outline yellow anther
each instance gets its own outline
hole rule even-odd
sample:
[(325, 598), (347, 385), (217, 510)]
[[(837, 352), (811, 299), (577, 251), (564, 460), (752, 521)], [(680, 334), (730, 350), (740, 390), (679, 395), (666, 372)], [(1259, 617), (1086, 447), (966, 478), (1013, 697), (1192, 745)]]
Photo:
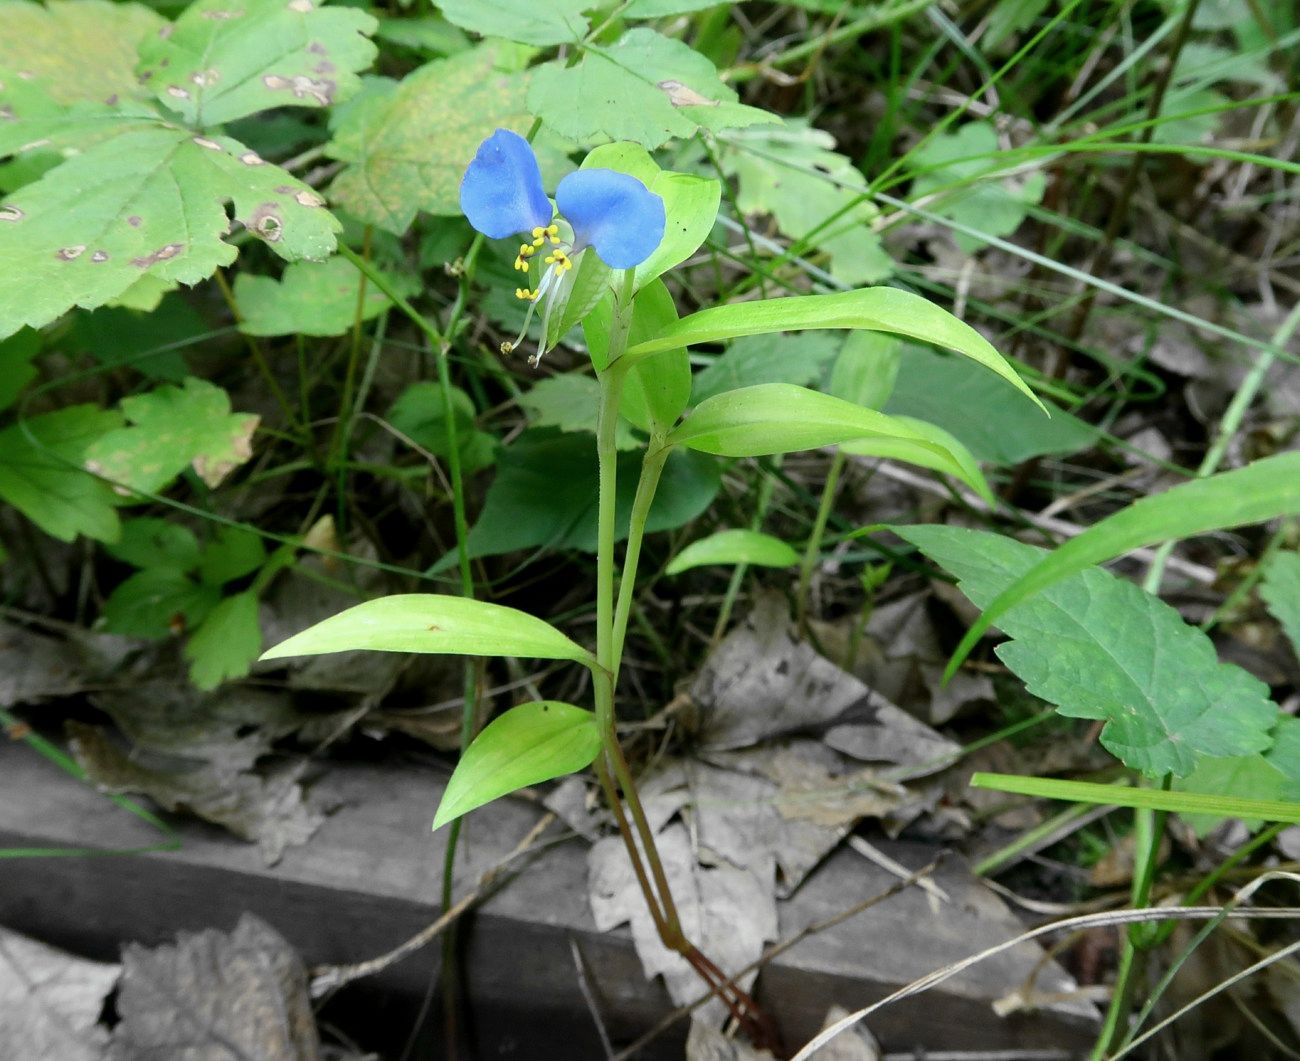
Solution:
[(500, 343), (499, 348), (501, 354), (508, 355), (513, 351), (514, 347), (510, 341), (506, 340)]
[(547, 229), (541, 226), (532, 228), (531, 233), (534, 238), (540, 238), (546, 235)]
[(545, 241), (544, 237), (538, 236), (533, 241), (533, 245), (535, 248), (539, 248), (543, 245)]

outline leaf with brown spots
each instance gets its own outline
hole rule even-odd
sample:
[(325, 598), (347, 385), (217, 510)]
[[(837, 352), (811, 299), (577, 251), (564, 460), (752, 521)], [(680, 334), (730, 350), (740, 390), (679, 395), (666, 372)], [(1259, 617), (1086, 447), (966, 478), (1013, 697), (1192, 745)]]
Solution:
[(285, 260), (326, 258), (335, 248), (339, 222), (323, 208), (324, 200), (312, 189), (227, 136), (198, 136), (137, 109), (136, 114), (83, 103), (65, 112), (29, 84), (16, 91), (0, 89), (0, 104), (13, 108), (15, 121), (0, 121), (0, 158), (54, 144), (82, 149), (0, 204), (0, 317), (0, 339), (24, 325), (43, 327), (73, 307), (95, 308), (126, 294), (147, 276), (160, 285), (195, 284), (234, 260), (238, 251), (224, 239), (232, 228), (225, 204), (231, 201), (235, 218)]
[(368, 38), (378, 26), (373, 16), (351, 7), (320, 8), (311, 0), (197, 0), (176, 21), (148, 39), (141, 48), (139, 74), (161, 102), (196, 127), (207, 128), (265, 110), (287, 106), (324, 107), (348, 98), (361, 86), (357, 73), (371, 65), (377, 50)]
[(717, 130), (778, 121), (775, 115), (738, 103), (736, 92), (721, 81), (711, 61), (682, 42), (643, 27), (631, 30), (609, 47), (587, 46), (580, 62), (570, 67), (565, 60), (555, 60), (536, 69), (528, 96), (528, 108), (559, 135), (582, 142), (604, 139), (633, 141), (651, 150), (674, 138), (690, 138), (701, 128)]
[(181, 388), (163, 385), (150, 392), (124, 399), (120, 405), (130, 425), (104, 434), (87, 449), (85, 456), (87, 467), (127, 491), (155, 493), (174, 478), (190, 464), (211, 488), (216, 486), (234, 468), (251, 457), (251, 435), (258, 422), (258, 416), (232, 413), (228, 393), (214, 385), (190, 376)]
[(23, 0), (0, 0), (0, 67), (45, 90), (62, 105), (82, 101), (107, 102), (140, 94), (134, 71), (138, 47), (145, 38), (156, 33), (165, 21), (156, 13), (137, 3), (114, 3), (107, 0), (73, 0), (48, 6)]
[(330, 188), (332, 200), (359, 219), (399, 234), (405, 231), (419, 210), (441, 215), (459, 215), (458, 189), (461, 178), (481, 141), (499, 127), (525, 132), (531, 122), (524, 105), (525, 76), (496, 70), (496, 50), (486, 45), (448, 59), (435, 61), (417, 69), (386, 94), (369, 96), (347, 112), (327, 150), (332, 157), (349, 163)]

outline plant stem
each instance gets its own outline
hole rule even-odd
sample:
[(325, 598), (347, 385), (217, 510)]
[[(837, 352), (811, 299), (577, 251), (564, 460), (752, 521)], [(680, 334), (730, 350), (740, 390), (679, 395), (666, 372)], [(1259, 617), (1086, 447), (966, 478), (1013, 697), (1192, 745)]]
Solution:
[[(1089, 1061), (1102, 1061), (1121, 1032), (1121, 1026), (1128, 1014), (1141, 956), (1158, 939), (1147, 924), (1135, 924), (1125, 933), (1113, 991), (1102, 1029)], [(1131, 905), (1138, 910), (1149, 905), (1158, 859), (1159, 851), (1168, 812), (1140, 809), (1135, 814), (1136, 836), (1135, 841), (1136, 863), (1131, 894)], [(1172, 775), (1165, 774), (1160, 787), (1167, 792), (1172, 786)]]
[(842, 450), (837, 448), (828, 469), (814, 523), (802, 559), (796, 596), (796, 616), (797, 626), (800, 631), (805, 631), (812, 574), (820, 555), (822, 542), (840, 478), (846, 459)]
[(613, 624), (612, 659), (616, 662), (613, 680), (617, 683), (617, 669), (621, 662), (628, 621), (635, 593), (636, 575), (648, 516), (670, 449), (664, 445), (662, 435), (651, 439), (649, 448), (643, 460), (640, 477), (630, 516), (629, 534), (619, 586)]

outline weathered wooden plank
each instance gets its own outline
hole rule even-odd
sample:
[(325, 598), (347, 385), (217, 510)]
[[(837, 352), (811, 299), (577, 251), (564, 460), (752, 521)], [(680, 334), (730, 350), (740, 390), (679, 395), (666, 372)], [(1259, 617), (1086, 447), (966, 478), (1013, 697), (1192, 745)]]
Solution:
[[(419, 766), (330, 763), (324, 767), (314, 795), (339, 806), (309, 845), (289, 849), (281, 863), (268, 870), (255, 849), (199, 823), (179, 821), (183, 850), (142, 856), (9, 860), (0, 871), (0, 923), (87, 956), (112, 959), (121, 940), (161, 943), (180, 929), (231, 926), (246, 909), (270, 922), (313, 963), (357, 961), (384, 952), (435, 917), (443, 839), (429, 831), (440, 783), (437, 772)], [(597, 987), (613, 1034), (629, 1039), (669, 1010), (664, 990), (644, 980), (626, 933), (597, 933), (586, 903), (585, 844), (569, 841), (540, 851), (520, 874), (482, 905), (467, 935), (466, 970), (484, 1056), (514, 1047), (531, 1056), (597, 1056), (599, 1052), (575, 974), (569, 940), (576, 940), (596, 973)], [(943, 867), (937, 880), (954, 898), (937, 916), (922, 892), (913, 888), (782, 955), (760, 978), (760, 994), (795, 1043), (811, 1035), (832, 1003), (859, 1007), (913, 978), (1018, 933), (1021, 924), (959, 865)], [(989, 1002), (1024, 983), (1042, 956), (1028, 945), (1008, 953), (929, 994), (887, 1008), (871, 1026), (887, 1045), (935, 1049), (1057, 1046), (1087, 1042), (1091, 1020), (1086, 1006), (999, 1020)], [(0, 748), (0, 846), (130, 847), (156, 840), (151, 830), (18, 744)], [(428, 951), (341, 995), (338, 1020), (364, 1013), (371, 1037), (348, 1020), (370, 1049), (402, 1044), (428, 985), (437, 956)], [(781, 933), (788, 934), (888, 888), (894, 878), (849, 851), (831, 857), (781, 909)], [(506, 855), (538, 820), (535, 807), (509, 799), (473, 816), (466, 831), (459, 886), (467, 887)], [(1063, 972), (1048, 962), (1037, 982), (1047, 992), (1069, 988)], [(904, 864), (921, 866), (933, 853), (903, 844), (888, 848)], [(680, 1040), (669, 1040), (655, 1056), (680, 1056)]]

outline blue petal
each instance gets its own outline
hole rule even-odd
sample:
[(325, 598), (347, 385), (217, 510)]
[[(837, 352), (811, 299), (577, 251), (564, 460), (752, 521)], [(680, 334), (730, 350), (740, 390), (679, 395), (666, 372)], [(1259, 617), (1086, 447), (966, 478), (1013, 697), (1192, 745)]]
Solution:
[(529, 232), (535, 227), (549, 225), (552, 220), (552, 207), (545, 194), (538, 162), (532, 148), (524, 138), (509, 130), (498, 129), (480, 145), (460, 184), (460, 204), (464, 214), (474, 229), (493, 239)]
[(615, 269), (633, 268), (648, 258), (662, 240), (665, 227), (664, 201), (633, 176), (606, 169), (582, 169), (569, 174), (561, 180), (556, 192), (556, 201), (560, 214), (568, 220), (575, 234), (575, 251), (590, 244), (604, 263)]

